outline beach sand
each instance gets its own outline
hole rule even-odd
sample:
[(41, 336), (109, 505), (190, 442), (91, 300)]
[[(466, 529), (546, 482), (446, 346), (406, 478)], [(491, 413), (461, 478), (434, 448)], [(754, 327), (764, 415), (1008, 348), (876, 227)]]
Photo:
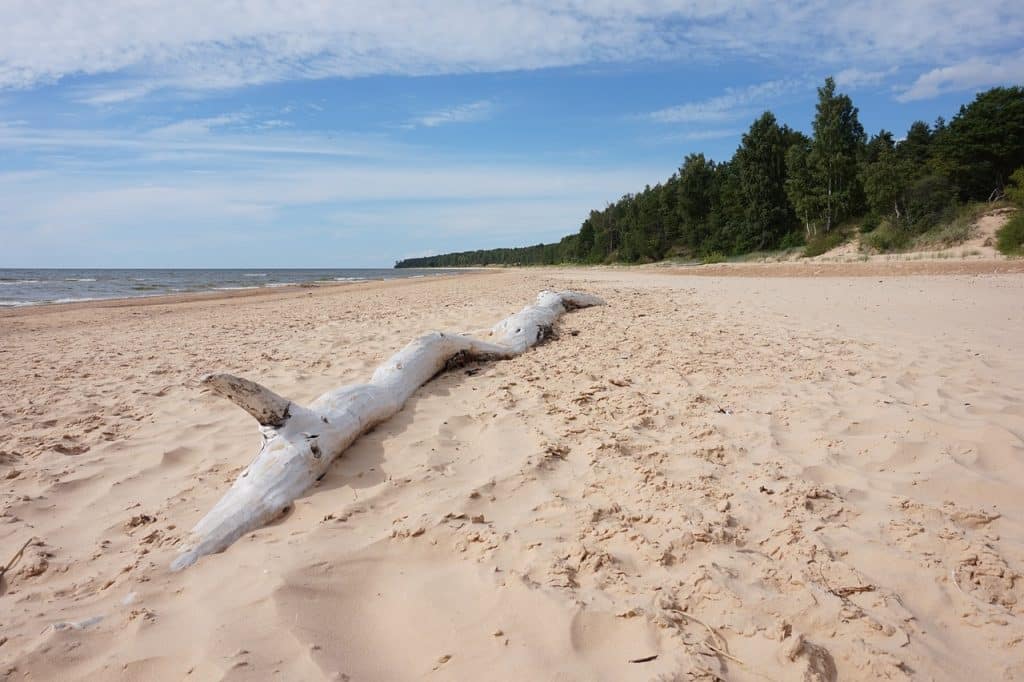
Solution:
[[(719, 277), (624, 269), (512, 271), (286, 291), (242, 297), (24, 309), (0, 314), (0, 566), (30, 537), (38, 538), (3, 580), (0, 673), (10, 680), (406, 680), (727, 680), (1022, 679), (1024, 668), (1024, 274), (891, 277), (884, 269), (839, 277)], [(514, 360), (470, 366), (441, 375), (421, 389), (398, 415), (355, 443), (287, 516), (178, 574), (167, 571), (179, 543), (255, 454), (260, 436), (255, 422), (237, 407), (200, 389), (196, 380), (212, 370), (241, 374), (301, 403), (341, 384), (362, 382), (382, 360), (424, 331), (483, 329), (532, 301), (539, 289), (570, 287), (600, 294), (609, 305), (563, 316), (557, 338)]]

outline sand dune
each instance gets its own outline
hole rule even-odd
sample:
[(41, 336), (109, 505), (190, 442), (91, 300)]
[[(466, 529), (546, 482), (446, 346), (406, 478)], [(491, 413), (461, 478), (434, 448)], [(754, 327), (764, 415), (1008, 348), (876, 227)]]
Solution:
[[(31, 535), (39, 539), (4, 580), (1, 670), (12, 679), (652, 680), (1017, 679), (1024, 677), (1024, 368), (1024, 278), (1020, 274), (940, 277), (720, 278), (618, 270), (508, 272), (338, 287), (231, 299), (26, 310), (0, 317), (0, 469), (4, 520), (0, 548), (10, 554)], [(481, 329), (523, 306), (542, 288), (570, 286), (597, 293), (610, 304), (563, 317), (558, 338), (516, 359), (447, 373), (421, 389), (400, 414), (357, 442), (289, 515), (179, 574), (166, 570), (182, 538), (254, 454), (260, 436), (250, 417), (227, 402), (199, 391), (195, 380), (208, 370), (244, 374), (299, 402), (367, 376), (380, 361), (422, 331)]]

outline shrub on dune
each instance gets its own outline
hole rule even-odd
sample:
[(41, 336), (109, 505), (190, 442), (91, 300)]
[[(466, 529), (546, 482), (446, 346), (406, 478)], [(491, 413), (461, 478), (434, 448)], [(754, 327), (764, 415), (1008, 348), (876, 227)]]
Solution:
[(1018, 212), (997, 232), (997, 247), (1002, 254), (1018, 256), (1024, 255), (1024, 212)]

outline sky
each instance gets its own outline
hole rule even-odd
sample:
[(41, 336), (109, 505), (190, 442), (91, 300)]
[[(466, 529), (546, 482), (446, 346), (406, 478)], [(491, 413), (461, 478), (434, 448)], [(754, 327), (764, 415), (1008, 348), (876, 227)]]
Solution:
[(981, 89), (1024, 83), (1024, 14), (1015, 2), (943, 0), (762, 1), (460, 0), (394, 1), (266, 0), (3, 0), (0, 4), (0, 267), (390, 267), (396, 259), (443, 252), (550, 242), (576, 231), (590, 210), (669, 178), (689, 152), (728, 160), (753, 119), (767, 109), (789, 126), (809, 133), (817, 88), (829, 74), (852, 97), (869, 134), (885, 127), (900, 137), (912, 121), (950, 118)]

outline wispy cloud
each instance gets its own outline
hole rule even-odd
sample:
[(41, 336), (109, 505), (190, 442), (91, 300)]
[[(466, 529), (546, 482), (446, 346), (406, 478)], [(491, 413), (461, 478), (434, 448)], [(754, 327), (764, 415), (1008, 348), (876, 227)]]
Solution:
[[(342, 252), (352, 262), (387, 266), (401, 251), (429, 246), (450, 250), (466, 247), (468, 234), (475, 244), (555, 239), (574, 229), (587, 210), (620, 195), (623, 189), (658, 180), (663, 168), (598, 168), (557, 164), (518, 164), (508, 159), (484, 164), (463, 159), (416, 156), (412, 147), (401, 163), (382, 164), (375, 159), (274, 158), (272, 163), (253, 163), (194, 161), (146, 167), (112, 165), (100, 160), (90, 167), (56, 167), (46, 171), (0, 174), (0, 204), (8, 207), (0, 227), (7, 229), (3, 259), (6, 264), (46, 263), (58, 265), (224, 265), (223, 244), (232, 244), (231, 263), (253, 262), (298, 266), (329, 263)], [(326, 230), (337, 240), (310, 249), (309, 230)]]
[(894, 74), (897, 70), (895, 67), (877, 70), (866, 70), (854, 67), (841, 70), (834, 77), (838, 88), (846, 89), (854, 89), (880, 85)]
[(38, 128), (27, 125), (0, 122), (0, 150), (15, 150), (37, 154), (57, 153), (70, 158), (101, 152), (117, 151), (121, 163), (132, 163), (141, 158), (151, 158), (157, 155), (193, 154), (235, 157), (241, 164), (243, 156), (302, 156), (326, 158), (386, 157), (401, 158), (397, 144), (380, 137), (338, 134), (323, 135), (308, 133), (292, 133), (275, 120), (253, 122), (243, 127), (237, 125), (250, 119), (244, 114), (225, 114), (214, 117), (183, 120), (147, 130), (67, 129)]
[(735, 120), (755, 112), (758, 107), (765, 108), (776, 98), (799, 87), (802, 83), (786, 80), (776, 80), (740, 88), (726, 90), (725, 94), (707, 99), (682, 104), (658, 110), (645, 115), (649, 119), (662, 123), (714, 123)]
[(94, 85), (77, 88), (71, 92), (71, 99), (80, 103), (101, 107), (116, 105), (145, 97), (159, 88), (159, 84), (155, 82), (142, 82), (125, 85)]
[(249, 120), (250, 116), (244, 113), (230, 113), (211, 117), (186, 119), (162, 126), (152, 130), (150, 134), (162, 137), (185, 137), (208, 134), (213, 130), (243, 123)]
[(480, 100), (474, 102), (434, 111), (412, 119), (406, 127), (437, 127), (445, 124), (476, 122), (485, 120), (490, 118), (495, 110), (495, 104), (489, 100)]
[(918, 77), (912, 84), (897, 95), (897, 99), (904, 102), (932, 98), (944, 93), (978, 89), (1000, 84), (1024, 83), (1024, 51), (999, 58), (972, 58), (959, 63), (931, 70)]
[[(404, 236), (438, 239), (450, 238), (448, 247), (463, 250), (467, 247), (466, 237), (472, 238), (473, 248), (497, 247), (516, 242), (535, 243), (539, 240), (557, 238), (574, 229), (592, 206), (586, 206), (579, 195), (555, 198), (527, 195), (510, 198), (503, 196), (455, 201), (418, 201), (368, 208), (347, 208), (331, 213), (330, 220), (334, 225), (352, 230), (387, 229), (402, 226)], [(503, 216), (499, 222), (494, 219), (496, 215)]]
[(206, 91), (293, 80), (378, 75), (423, 75), (495, 72), (638, 60), (704, 60), (710, 63), (737, 56), (818, 67), (855, 64), (866, 72), (891, 64), (956, 63), (977, 54), (1017, 48), (1024, 33), (1024, 16), (1013, 3), (1002, 0), (924, 0), (899, 4), (886, 0), (852, 0), (841, 7), (819, 0), (791, 3), (756, 0), (745, 2), (638, 0), (629, 3), (517, 0), (500, 3), (467, 3), (456, 0), (439, 0), (426, 4), (412, 0), (367, 4), (351, 0), (281, 3), (276, 0), (249, 0), (241, 13), (235, 4), (180, 0), (110, 0), (99, 5), (72, 0), (51, 0), (43, 13), (34, 2), (0, 2), (0, 88), (29, 88), (74, 76), (109, 76), (114, 82), (79, 82), (72, 96), (90, 104), (110, 106), (162, 91)]
[(698, 141), (719, 139), (741, 135), (744, 132), (740, 129), (726, 128), (718, 129), (696, 130), (669, 136), (669, 140), (688, 141)]

